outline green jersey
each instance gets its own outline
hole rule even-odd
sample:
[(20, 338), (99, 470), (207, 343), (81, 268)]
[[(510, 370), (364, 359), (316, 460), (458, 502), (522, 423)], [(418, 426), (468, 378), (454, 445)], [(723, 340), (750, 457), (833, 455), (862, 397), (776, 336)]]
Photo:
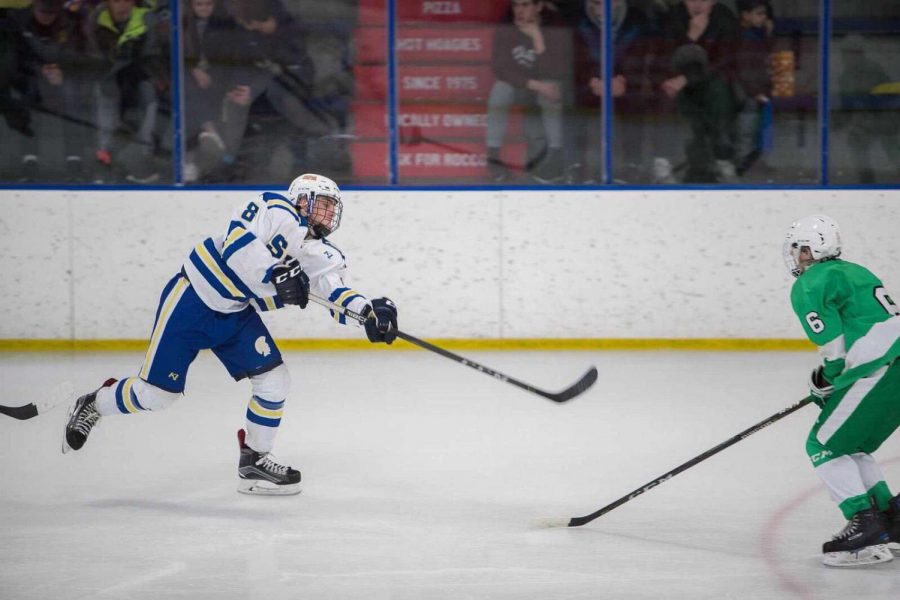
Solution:
[(818, 346), (824, 361), (825, 377), (839, 389), (850, 385), (857, 380), (870, 374), (900, 356), (900, 311), (875, 275), (861, 265), (837, 259), (813, 264), (805, 270), (795, 282), (791, 291), (792, 305), (809, 339)]

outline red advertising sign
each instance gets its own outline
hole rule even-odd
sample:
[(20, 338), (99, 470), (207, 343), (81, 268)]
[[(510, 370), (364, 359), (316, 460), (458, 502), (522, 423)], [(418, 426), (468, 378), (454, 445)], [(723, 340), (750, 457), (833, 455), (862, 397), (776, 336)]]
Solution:
[[(445, 143), (430, 142), (417, 144), (401, 144), (398, 149), (398, 173), (401, 180), (420, 179), (443, 179), (449, 181), (468, 179), (475, 181), (485, 181), (488, 173), (485, 147), (483, 143), (473, 142)], [(384, 178), (388, 173), (388, 148), (386, 143), (374, 142), (358, 142), (353, 144), (351, 149), (354, 165), (354, 175), (360, 178)], [(503, 160), (508, 164), (514, 165), (522, 163), (525, 151), (525, 144), (506, 145), (502, 153)]]
[[(453, 139), (483, 139), (486, 133), (487, 122), (486, 105), (457, 104), (421, 105), (407, 103), (399, 106), (397, 121), (401, 140), (420, 140), (424, 138)], [(355, 126), (355, 134), (361, 138), (385, 138), (387, 134), (387, 121), (386, 106), (378, 104), (366, 104), (356, 103), (352, 108)], [(513, 110), (509, 117), (508, 134), (512, 136), (521, 134), (521, 112)]]
[[(490, 61), (494, 30), (490, 27), (468, 28), (446, 28), (400, 27), (397, 32), (396, 41), (397, 59), (399, 64), (468, 63), (485, 63)], [(384, 28), (365, 27), (356, 29), (354, 38), (356, 45), (358, 63), (385, 63), (386, 59), (387, 34)]]
[(510, 9), (510, 2), (493, 0), (397, 0), (397, 12), (399, 21), (456, 22), (465, 21), (472, 22), (495, 23), (501, 20)]
[[(492, 69), (486, 65), (423, 66), (401, 65), (398, 69), (398, 92), (400, 101), (413, 100), (453, 100), (486, 101), (494, 80)], [(361, 100), (384, 101), (387, 97), (387, 68), (382, 65), (357, 65), (354, 69), (357, 90), (356, 97)]]
[[(397, 0), (397, 15), (400, 22), (410, 21), (427, 22), (464, 22), (495, 23), (500, 21), (509, 13), (511, 2), (500, 0)], [(387, 0), (359, 0), (359, 23), (365, 25), (382, 24), (386, 23), (387, 7)]]
[(358, 0), (358, 23), (361, 25), (379, 25), (384, 26), (387, 22), (387, 0)]

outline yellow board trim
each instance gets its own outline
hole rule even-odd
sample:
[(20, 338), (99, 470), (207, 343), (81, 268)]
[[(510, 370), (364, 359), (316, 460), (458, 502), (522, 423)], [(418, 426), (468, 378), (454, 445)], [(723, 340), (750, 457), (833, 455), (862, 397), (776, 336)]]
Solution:
[[(475, 339), (446, 338), (427, 340), (450, 351), (660, 351), (664, 350), (683, 351), (728, 351), (751, 352), (776, 351), (809, 351), (816, 349), (810, 341), (799, 339), (764, 338), (590, 338), (569, 338), (542, 339), (526, 338), (504, 339)], [(147, 340), (120, 340), (0, 339), (0, 352), (90, 352), (94, 351), (117, 352), (141, 351), (147, 349)], [(275, 340), (282, 351), (353, 351), (378, 349), (403, 350), (418, 349), (418, 347), (399, 340), (389, 348), (383, 344), (372, 344), (364, 339), (281, 339)]]

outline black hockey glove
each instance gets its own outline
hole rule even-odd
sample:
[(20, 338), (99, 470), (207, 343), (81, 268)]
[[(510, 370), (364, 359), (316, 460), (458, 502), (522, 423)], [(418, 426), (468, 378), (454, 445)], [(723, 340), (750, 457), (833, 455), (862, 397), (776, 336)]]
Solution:
[(834, 391), (834, 386), (825, 379), (824, 374), (824, 368), (821, 364), (813, 370), (810, 376), (809, 384), (810, 393), (813, 397), (813, 401), (820, 407), (824, 407), (825, 402), (828, 400)]
[(294, 304), (303, 309), (307, 306), (309, 297), (309, 279), (296, 259), (292, 259), (289, 263), (276, 265), (272, 271), (272, 280), (278, 296), (284, 304)]
[(363, 316), (367, 317), (364, 323), (367, 336), (370, 342), (375, 343), (383, 342), (389, 345), (393, 343), (397, 336), (397, 320), (398, 312), (395, 304), (389, 298), (378, 298), (371, 301), (371, 306), (367, 306), (363, 312)]

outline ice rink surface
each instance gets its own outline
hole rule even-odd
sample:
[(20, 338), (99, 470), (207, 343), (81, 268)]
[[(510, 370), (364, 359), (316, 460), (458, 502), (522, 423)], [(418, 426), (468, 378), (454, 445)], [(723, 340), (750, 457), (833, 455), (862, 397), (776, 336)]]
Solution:
[[(567, 385), (595, 363), (601, 376), (592, 391), (560, 406), (424, 351), (388, 351), (285, 354), (294, 382), (276, 447), (277, 458), (303, 470), (303, 494), (290, 497), (251, 497), (236, 493), (237, 429), (243, 426), (249, 386), (231, 381), (211, 354), (203, 353), (190, 371), (185, 397), (165, 412), (104, 418), (82, 451), (64, 456), (59, 451), (67, 407), (22, 423), (0, 415), (0, 599), (83, 599), (447, 599), (808, 598), (813, 599), (900, 598), (900, 562), (851, 570), (828, 569), (820, 565), (820, 545), (845, 524), (804, 456), (804, 441), (818, 409), (807, 407), (579, 529), (533, 529), (532, 518), (587, 515), (805, 396), (805, 377), (817, 360), (814, 353), (581, 352), (565, 353), (468, 353), (488, 366), (554, 391)], [(135, 375), (144, 356), (136, 353), (60, 355), (0, 353), (3, 404), (24, 404), (60, 380), (70, 379), (81, 392), (96, 388), (106, 377)], [(895, 493), (900, 487), (900, 434), (877, 453)]]

